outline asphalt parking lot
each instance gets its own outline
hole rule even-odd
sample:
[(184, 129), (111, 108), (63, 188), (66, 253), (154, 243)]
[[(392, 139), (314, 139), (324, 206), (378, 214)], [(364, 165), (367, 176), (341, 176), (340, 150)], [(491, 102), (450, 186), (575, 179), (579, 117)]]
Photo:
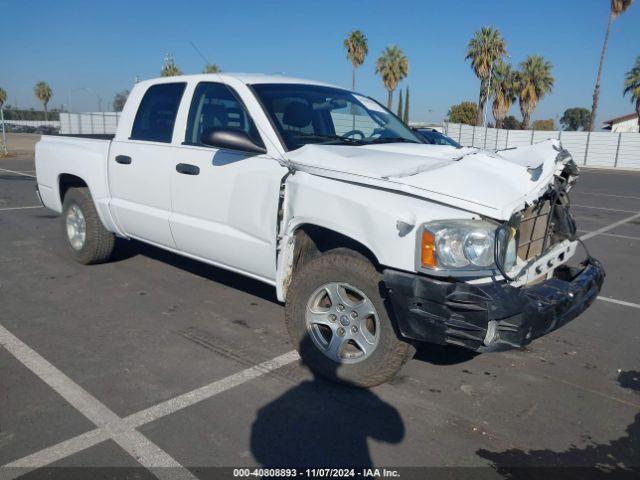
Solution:
[[(608, 274), (600, 297), (587, 312), (560, 330), (535, 341), (525, 350), (476, 355), (451, 347), (424, 346), (393, 382), (367, 391), (337, 386), (314, 377), (298, 360), (285, 332), (282, 306), (269, 286), (135, 242), (122, 243), (113, 262), (86, 268), (67, 256), (57, 216), (38, 205), (34, 195), (33, 153), (26, 152), (0, 160), (0, 463), (0, 478), (54, 476), (58, 472), (86, 474), (87, 470), (54, 469), (50, 467), (103, 467), (90, 476), (110, 478), (126, 474), (135, 478), (212, 478), (233, 473), (206, 467), (315, 466), (444, 467), (429, 472), (492, 478), (517, 478), (522, 466), (599, 467), (601, 476), (634, 477), (640, 464), (640, 172), (584, 170), (571, 198), (579, 230), (592, 254), (602, 261)], [(425, 471), (407, 470), (405, 476), (425, 477)]]

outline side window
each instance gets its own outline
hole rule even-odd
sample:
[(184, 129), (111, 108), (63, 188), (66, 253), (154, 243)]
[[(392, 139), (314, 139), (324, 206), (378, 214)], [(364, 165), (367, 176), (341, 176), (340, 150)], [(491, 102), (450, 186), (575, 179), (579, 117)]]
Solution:
[(131, 134), (131, 139), (171, 143), (176, 116), (185, 87), (186, 83), (168, 83), (153, 85), (147, 90), (139, 106), (134, 122)]
[(201, 138), (204, 132), (219, 129), (231, 129), (240, 130), (247, 134), (257, 145), (264, 145), (255, 125), (242, 103), (235, 94), (228, 86), (218, 83), (202, 82), (195, 89), (188, 117), (185, 144), (194, 145), (202, 145)]

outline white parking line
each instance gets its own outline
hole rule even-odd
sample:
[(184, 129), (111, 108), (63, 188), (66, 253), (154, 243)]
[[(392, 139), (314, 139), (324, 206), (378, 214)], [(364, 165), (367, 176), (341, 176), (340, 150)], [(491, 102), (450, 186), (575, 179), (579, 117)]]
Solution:
[(572, 191), (571, 194), (572, 196), (577, 194), (580, 195), (584, 195), (601, 196), (619, 198), (631, 199), (640, 200), (640, 197), (633, 196), (629, 196), (610, 194), (595, 192), (586, 192)]
[(583, 241), (594, 237), (603, 233), (607, 231), (615, 228), (623, 224), (634, 220), (640, 217), (640, 212), (630, 217), (620, 220), (609, 225), (583, 235), (579, 238)]
[[(598, 235), (606, 236), (614, 238), (628, 239), (631, 240), (640, 240), (640, 237), (636, 237), (632, 236), (618, 234), (606, 233), (601, 233)], [(585, 230), (578, 230), (578, 232), (583, 233), (590, 233), (589, 231)]]
[[(140, 463), (160, 478), (172, 478), (195, 479), (193, 475), (167, 453), (138, 431), (130, 427), (118, 416), (107, 407), (32, 349), (0, 325), (0, 344), (5, 348), (24, 365), (66, 400), (70, 404), (98, 427), (103, 432)], [(174, 467), (169, 470), (160, 467)], [(21, 475), (25, 472), (16, 472)], [(86, 448), (82, 443), (82, 449)]]
[(0, 211), (7, 211), (16, 210), (31, 209), (44, 208), (44, 207), (40, 205), (35, 205), (37, 206), (26, 206), (14, 207), (10, 207), (0, 208)]
[(597, 207), (593, 206), (576, 204), (572, 203), (570, 207), (574, 207), (600, 210), (617, 212), (628, 213), (640, 213), (636, 210), (626, 210), (609, 208), (601, 207)]
[(640, 310), (640, 304), (629, 302), (601, 296), (598, 296), (597, 298), (604, 301), (629, 307), (635, 308), (639, 308)]
[[(40, 468), (93, 446), (103, 441), (111, 438), (144, 466), (161, 478), (166, 477), (175, 478), (175, 473), (181, 473), (180, 478), (193, 478), (191, 474), (166, 453), (135, 429), (141, 426), (171, 414), (282, 367), (299, 359), (297, 352), (292, 351), (161, 403), (123, 418), (119, 417), (37, 353), (0, 325), (0, 343), (20, 361), (50, 386), (79, 411), (93, 422), (98, 428), (59, 443), (4, 465), (0, 470), (8, 468), (16, 468), (15, 473), (8, 470), (0, 475), (4, 479), (4, 473), (15, 474), (12, 478), (23, 475), (29, 470)], [(170, 469), (155, 468), (166, 466), (179, 467)]]
[(2, 171), (28, 177), (32, 178), (36, 178), (36, 176), (35, 175), (31, 175), (18, 171), (10, 170), (2, 168), (0, 168), (0, 171)]

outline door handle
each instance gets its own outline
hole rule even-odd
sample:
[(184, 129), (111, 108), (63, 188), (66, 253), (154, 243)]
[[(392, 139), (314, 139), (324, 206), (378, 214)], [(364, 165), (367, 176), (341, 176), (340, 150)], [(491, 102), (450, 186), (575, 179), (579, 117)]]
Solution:
[(180, 163), (176, 165), (176, 171), (179, 173), (189, 175), (198, 175), (200, 172), (200, 168), (197, 166), (189, 164), (181, 163)]
[(131, 164), (132, 160), (133, 159), (129, 156), (123, 155), (118, 155), (115, 157), (115, 161), (118, 163), (123, 164)]

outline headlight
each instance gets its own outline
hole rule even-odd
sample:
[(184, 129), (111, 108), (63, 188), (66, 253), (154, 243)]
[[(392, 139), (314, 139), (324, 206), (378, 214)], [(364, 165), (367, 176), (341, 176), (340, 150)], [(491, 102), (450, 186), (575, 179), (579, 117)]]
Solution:
[[(499, 226), (492, 222), (481, 220), (449, 220), (429, 223), (423, 226), (421, 242), (421, 267), (433, 270), (450, 270), (472, 272), (487, 271), (495, 268), (494, 257), (496, 230)], [(513, 256), (515, 260), (515, 242), (513, 248)]]

